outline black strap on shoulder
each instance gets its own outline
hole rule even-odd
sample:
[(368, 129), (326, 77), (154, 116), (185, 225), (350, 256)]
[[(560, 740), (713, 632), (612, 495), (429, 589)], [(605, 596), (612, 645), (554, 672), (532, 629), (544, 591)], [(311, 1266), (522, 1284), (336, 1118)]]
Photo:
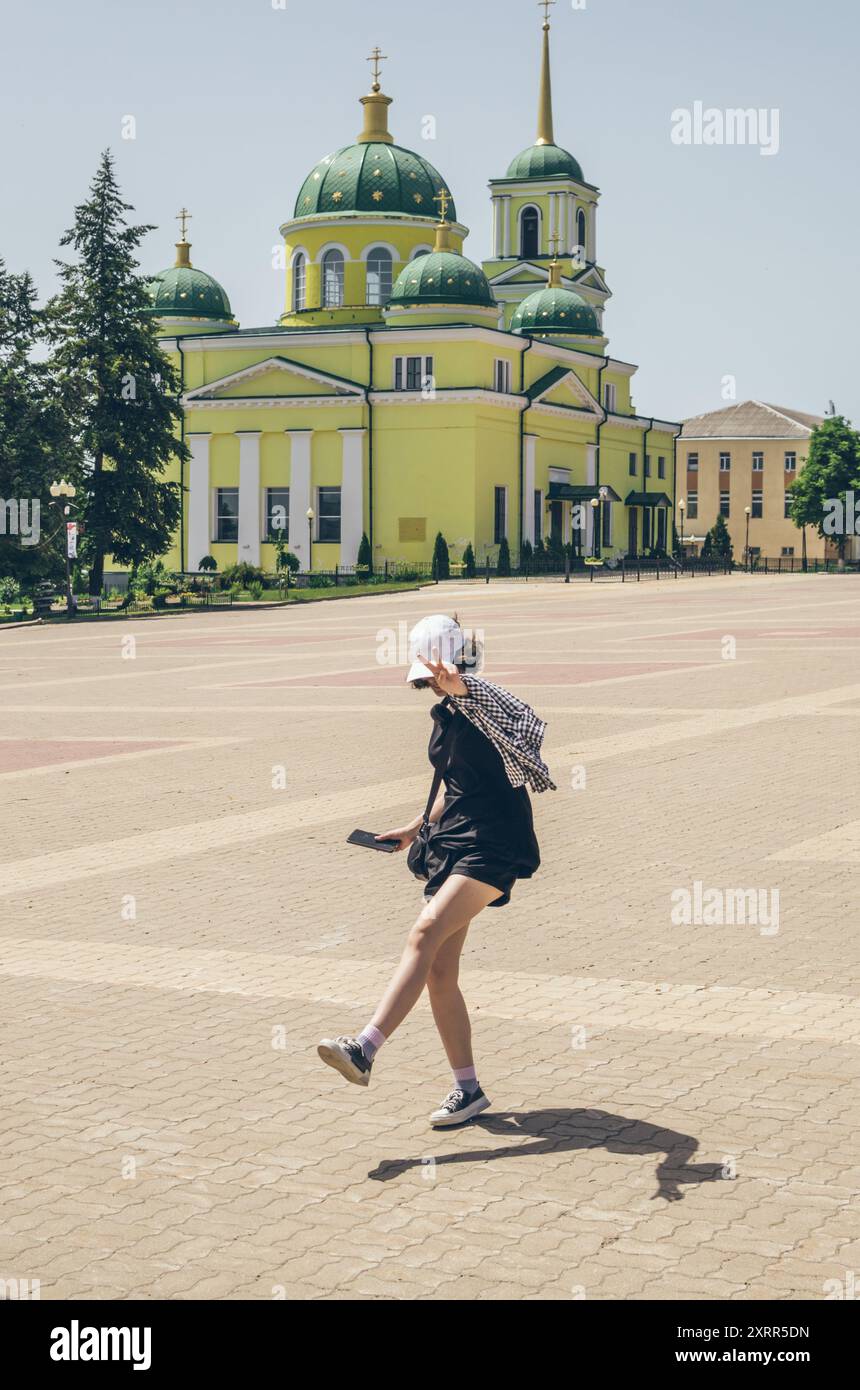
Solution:
[(447, 709), (449, 714), (449, 720), (440, 746), (440, 762), (442, 766), (435, 769), (430, 792), (422, 819), (422, 829), (426, 827), (442, 781), (444, 765), (441, 755), (447, 749), (454, 723), (454, 713), (447, 698), (443, 702), (443, 707)]

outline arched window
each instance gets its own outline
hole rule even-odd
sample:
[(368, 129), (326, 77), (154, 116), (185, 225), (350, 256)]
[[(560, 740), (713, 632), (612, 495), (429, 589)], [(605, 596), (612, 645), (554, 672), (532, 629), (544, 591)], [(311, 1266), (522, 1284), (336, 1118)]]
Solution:
[(577, 214), (577, 240), (578, 254), (577, 259), (584, 262), (587, 258), (587, 230), (586, 215), (584, 210), (580, 208)]
[(540, 218), (538, 209), (534, 207), (526, 207), (521, 214), (520, 230), (521, 236), (520, 255), (522, 259), (530, 259), (539, 255), (539, 240)]
[(370, 251), (367, 260), (366, 301), (368, 305), (384, 305), (391, 296), (393, 279), (393, 260), (390, 252), (385, 247), (376, 247)]
[(413, 261), (430, 254), (431, 248), (427, 247), (419, 247), (414, 252), (411, 258)]
[(344, 258), (342, 252), (333, 248), (324, 255), (322, 264), (323, 272), (323, 307), (329, 308), (342, 307), (344, 300)]
[(295, 258), (293, 264), (293, 311), (300, 311), (306, 309), (306, 256), (300, 252)]

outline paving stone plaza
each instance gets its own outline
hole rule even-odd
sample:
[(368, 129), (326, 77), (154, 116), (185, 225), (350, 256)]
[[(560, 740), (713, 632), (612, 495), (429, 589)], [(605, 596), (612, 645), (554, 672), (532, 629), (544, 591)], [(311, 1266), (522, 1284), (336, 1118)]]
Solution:
[[(860, 579), (846, 575), (734, 576), (653, 582), (447, 584), (418, 592), (267, 610), (47, 626), (0, 633), (4, 831), (0, 866), (3, 1102), (0, 1135), (0, 1277), (40, 1281), (42, 1298), (317, 1299), (826, 1299), (860, 1270), (857, 1148), (857, 875), (860, 862), (856, 748), (860, 716)], [(381, 1053), (368, 1091), (347, 1085), (316, 1058), (317, 1039), (365, 1024), (421, 904), (404, 860), (345, 846), (353, 827), (383, 829), (416, 815), (426, 794), (430, 695), (404, 686), (405, 632), (420, 616), (441, 610), (484, 632), (487, 676), (531, 703), (549, 723), (545, 749), (558, 789), (533, 800), (544, 866), (503, 911), (485, 913), (472, 927), (462, 970), (481, 1078), (493, 1108), (461, 1131), (432, 1132), (426, 1118), (449, 1087), (449, 1070), (424, 1000)]]

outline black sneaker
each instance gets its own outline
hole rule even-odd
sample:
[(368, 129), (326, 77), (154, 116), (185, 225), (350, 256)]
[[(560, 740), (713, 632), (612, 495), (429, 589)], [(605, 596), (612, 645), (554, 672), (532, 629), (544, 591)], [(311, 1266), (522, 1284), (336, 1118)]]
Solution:
[(338, 1071), (344, 1078), (353, 1083), (364, 1087), (368, 1086), (373, 1062), (367, 1059), (359, 1042), (355, 1039), (340, 1035), (335, 1039), (323, 1039), (318, 1046), (318, 1054), (325, 1063)]
[(437, 1110), (430, 1115), (430, 1123), (432, 1127), (445, 1127), (461, 1124), (473, 1118), (490, 1106), (490, 1102), (481, 1089), (467, 1093), (456, 1087), (449, 1094)]

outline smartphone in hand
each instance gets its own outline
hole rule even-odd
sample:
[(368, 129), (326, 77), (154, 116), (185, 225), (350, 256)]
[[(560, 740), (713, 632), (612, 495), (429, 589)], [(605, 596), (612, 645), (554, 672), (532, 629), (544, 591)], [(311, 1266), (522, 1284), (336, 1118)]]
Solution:
[(378, 840), (373, 832), (361, 830), (354, 830), (347, 839), (347, 843), (369, 848), (386, 853), (396, 852), (399, 847), (399, 840)]

